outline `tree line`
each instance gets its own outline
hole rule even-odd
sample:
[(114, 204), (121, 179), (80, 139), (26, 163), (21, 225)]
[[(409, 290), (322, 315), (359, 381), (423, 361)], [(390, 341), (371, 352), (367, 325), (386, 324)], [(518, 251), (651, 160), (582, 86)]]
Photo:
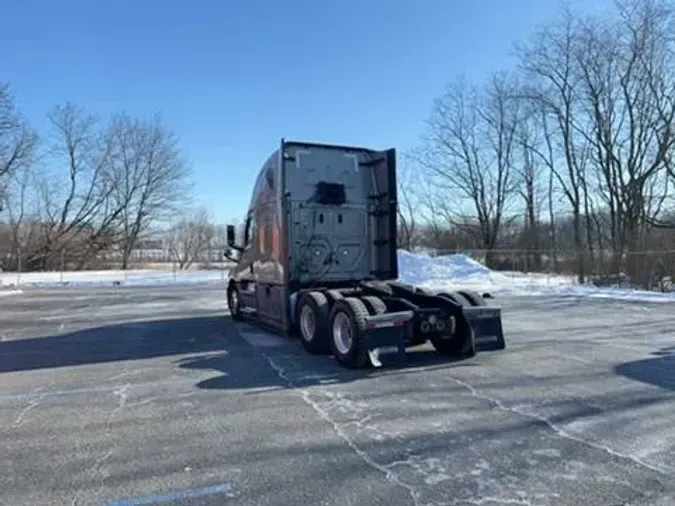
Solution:
[(645, 270), (644, 257), (635, 253), (647, 250), (675, 250), (675, 215), (673, 206), (675, 122), (675, 71), (672, 3), (660, 0), (629, 0), (617, 2), (614, 10), (602, 15), (582, 15), (565, 8), (554, 21), (538, 28), (529, 38), (514, 45), (515, 68), (495, 71), (486, 82), (476, 84), (459, 75), (433, 104), (420, 144), (406, 154), (406, 171), (401, 175), (399, 201), (400, 244), (407, 249), (422, 246), (444, 249), (483, 249), (487, 264), (499, 264), (502, 249), (521, 249), (531, 268), (574, 271), (582, 283), (590, 276), (626, 273), (641, 284), (650, 284), (650, 277), (675, 273), (673, 259), (651, 258), (660, 268)]
[(48, 128), (39, 135), (21, 115), (15, 103), (9, 84), (0, 84), (0, 201), (2, 206), (0, 231), (1, 259), (5, 269), (41, 270), (54, 268), (62, 263), (66, 252), (69, 266), (76, 269), (85, 268), (112, 249), (119, 253), (121, 268), (127, 268), (132, 251), (145, 234), (155, 227), (165, 227), (191, 204), (190, 165), (181, 153), (176, 135), (157, 117), (147, 120), (120, 113), (102, 122), (77, 105), (68, 103), (53, 108), (48, 115)]
[[(475, 83), (459, 74), (433, 102), (419, 144), (405, 153), (399, 178), (399, 246), (408, 250), (423, 247), (449, 251), (480, 250), (489, 267), (525, 266), (529, 269), (576, 273), (579, 280), (626, 273), (643, 287), (675, 271), (675, 256), (641, 252), (675, 250), (674, 166), (675, 120), (675, 79), (672, 4), (664, 0), (620, 0), (613, 11), (600, 15), (583, 15), (564, 8), (555, 20), (535, 30), (528, 39), (514, 43), (515, 66), (496, 70), (485, 82)], [(182, 154), (175, 134), (157, 117), (148, 120), (117, 113), (103, 122), (70, 102), (54, 108), (48, 115), (48, 128), (39, 134), (21, 117), (8, 84), (0, 84), (0, 258), (5, 269), (57, 269), (66, 261), (69, 268), (88, 268), (113, 252), (126, 269), (134, 250), (149, 233), (163, 230), (164, 246), (179, 265), (187, 268), (205, 251), (225, 245), (223, 227), (215, 225), (206, 210), (194, 210), (190, 165)]]

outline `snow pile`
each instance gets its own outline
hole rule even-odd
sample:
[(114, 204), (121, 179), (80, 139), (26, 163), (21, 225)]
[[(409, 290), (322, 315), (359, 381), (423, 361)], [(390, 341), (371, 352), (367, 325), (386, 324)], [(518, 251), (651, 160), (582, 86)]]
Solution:
[(426, 285), (436, 282), (445, 282), (449, 280), (458, 281), (484, 281), (501, 280), (505, 276), (494, 272), (478, 262), (465, 255), (459, 254), (437, 257), (432, 257), (426, 253), (410, 253), (399, 249), (398, 257), (400, 277), (403, 282), (419, 285)]
[(410, 253), (402, 250), (398, 253), (400, 278), (403, 282), (417, 285), (431, 290), (450, 291), (465, 289), (504, 295), (550, 296), (561, 295), (660, 302), (675, 302), (675, 293), (664, 293), (641, 290), (605, 287), (601, 288), (591, 285), (579, 285), (573, 276), (539, 273), (528, 274), (517, 272), (504, 273), (493, 271), (467, 256), (461, 254), (433, 257), (425, 253)]

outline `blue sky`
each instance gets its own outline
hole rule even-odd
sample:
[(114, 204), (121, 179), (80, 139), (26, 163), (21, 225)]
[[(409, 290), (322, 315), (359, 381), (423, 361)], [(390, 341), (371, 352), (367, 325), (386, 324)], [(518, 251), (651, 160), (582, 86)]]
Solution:
[[(0, 81), (9, 81), (22, 111), (36, 128), (44, 128), (46, 112), (54, 105), (69, 100), (102, 117), (119, 110), (146, 118), (157, 112), (180, 137), (184, 152), (193, 165), (198, 203), (207, 206), (221, 222), (243, 214), (247, 207), (250, 189), (260, 166), (282, 138), (352, 144), (404, 150), (416, 144), (433, 99), (441, 93), (446, 82), (461, 73), (478, 82), (494, 70), (512, 66), (510, 55), (513, 43), (528, 36), (536, 26), (552, 19), (562, 6), (559, 0), (198, 0), (194, 1), (124, 0), (3, 0), (0, 4)], [(605, 9), (610, 1), (569, 0), (574, 9)]]

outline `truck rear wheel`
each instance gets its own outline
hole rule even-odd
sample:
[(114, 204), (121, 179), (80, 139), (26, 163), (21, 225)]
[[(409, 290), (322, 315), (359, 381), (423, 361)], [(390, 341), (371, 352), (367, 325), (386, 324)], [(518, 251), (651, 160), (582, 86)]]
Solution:
[(470, 291), (463, 291), (456, 292), (462, 296), (469, 301), (472, 306), (486, 306), (487, 304), (482, 296), (476, 292)]
[[(463, 315), (454, 316), (454, 324), (451, 332), (446, 333), (430, 338), (431, 342), (437, 352), (442, 355), (463, 358), (468, 358), (474, 356), (476, 352), (475, 336), (473, 330), (468, 322)], [(463, 295), (456, 293), (444, 293), (439, 296), (462, 306), (467, 306), (471, 305), (470, 301)]]
[(448, 299), (461, 306), (470, 306), (472, 305), (471, 301), (460, 292), (456, 292), (446, 293), (444, 292), (437, 295), (441, 297)]
[(330, 350), (327, 333), (327, 328), (329, 317), (329, 304), (325, 295), (319, 292), (312, 291), (304, 293), (300, 296), (297, 308), (297, 318), (298, 326), (301, 342), (305, 350), (313, 354), (327, 354)]
[(331, 304), (335, 302), (337, 300), (343, 299), (344, 297), (342, 293), (338, 290), (327, 290), (325, 293)]
[(353, 297), (346, 297), (335, 302), (330, 314), (330, 342), (332, 350), (337, 360), (342, 364), (350, 368), (357, 368), (364, 367), (368, 361), (368, 353), (363, 338), (363, 332), (365, 328), (368, 310), (362, 301)]
[(378, 315), (386, 313), (387, 309), (386, 305), (379, 297), (373, 296), (365, 296), (360, 298), (371, 315)]

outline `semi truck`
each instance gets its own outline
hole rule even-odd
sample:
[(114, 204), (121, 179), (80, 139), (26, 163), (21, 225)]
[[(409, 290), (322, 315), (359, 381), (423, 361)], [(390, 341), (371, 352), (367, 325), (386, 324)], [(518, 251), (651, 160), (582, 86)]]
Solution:
[(505, 348), (500, 308), (487, 304), (488, 295), (470, 291), (432, 291), (400, 281), (398, 267), (396, 149), (382, 150), (280, 139), (280, 145), (267, 159), (258, 173), (241, 233), (232, 225), (227, 226), (227, 258), (235, 263), (228, 276), (227, 303), (233, 320), (246, 320), (278, 333), (298, 337), (306, 351), (313, 354), (332, 354), (345, 367), (381, 366), (384, 355), (405, 358), (410, 348), (430, 342), (439, 354), (462, 359), (474, 356), (478, 351)]

